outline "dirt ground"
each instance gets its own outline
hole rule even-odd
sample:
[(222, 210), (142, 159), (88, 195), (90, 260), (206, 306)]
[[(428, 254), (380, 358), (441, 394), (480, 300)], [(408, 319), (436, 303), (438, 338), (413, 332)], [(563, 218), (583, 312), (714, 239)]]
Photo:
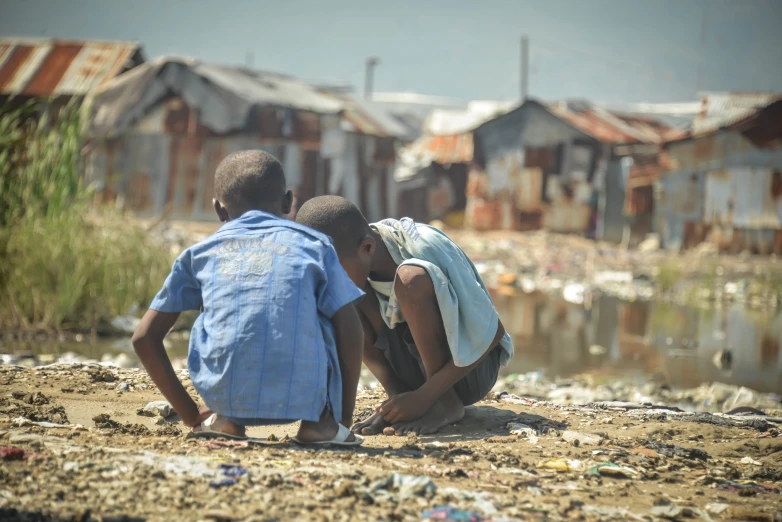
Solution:
[[(149, 402), (163, 399), (143, 370), (104, 368), (97, 365), (56, 365), (43, 368), (0, 367), (0, 520), (311, 520), (318, 521), (379, 520), (410, 521), (427, 519), (423, 513), (444, 505), (475, 513), (472, 519), (456, 512), (450, 520), (747, 520), (782, 521), (782, 439), (777, 425), (760, 417), (693, 416), (617, 403), (586, 406), (562, 406), (500, 394), (467, 409), (465, 420), (432, 437), (368, 437), (362, 449), (348, 450), (299, 448), (285, 438), (295, 433), (296, 425), (250, 429), (253, 443), (228, 443), (185, 438), (186, 428), (175, 418), (145, 417), (136, 413)], [(383, 398), (378, 392), (361, 392), (357, 412), (364, 415)], [(66, 425), (62, 427), (41, 427), (22, 419)]]

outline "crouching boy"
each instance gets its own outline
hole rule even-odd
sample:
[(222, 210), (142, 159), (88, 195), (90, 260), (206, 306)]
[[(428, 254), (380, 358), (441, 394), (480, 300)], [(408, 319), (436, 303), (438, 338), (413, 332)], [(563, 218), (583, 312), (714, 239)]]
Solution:
[[(362, 356), (362, 327), (354, 305), (364, 294), (351, 281), (340, 263), (330, 238), (281, 217), (291, 211), (292, 194), (288, 192), (282, 167), (274, 157), (262, 151), (241, 151), (226, 157), (215, 173), (215, 211), (224, 225), (213, 235), (184, 251), (173, 264), (173, 269), (134, 334), (133, 342), (137, 355), (159, 389), (196, 436), (245, 438), (245, 427), (302, 421), (295, 441), (312, 444), (359, 445), (362, 440), (347, 429), (352, 421)], [(199, 408), (177, 378), (162, 342), (182, 311), (201, 309), (190, 336), (188, 363), (191, 381), (206, 405)]]
[(363, 360), (384, 388), (389, 398), (371, 418), (353, 427), (354, 431), (367, 435), (379, 433), (434, 433), (444, 426), (462, 419), (465, 406), (480, 401), (494, 387), (500, 366), (506, 364), (513, 355), (513, 345), (500, 320), (489, 295), (475, 267), (462, 250), (440, 231), (406, 218), (401, 220), (388, 219), (370, 225), (358, 209), (346, 199), (335, 196), (323, 196), (309, 200), (298, 211), (296, 221), (332, 237), (341, 263), (356, 284), (368, 293), (358, 307), (364, 330)]

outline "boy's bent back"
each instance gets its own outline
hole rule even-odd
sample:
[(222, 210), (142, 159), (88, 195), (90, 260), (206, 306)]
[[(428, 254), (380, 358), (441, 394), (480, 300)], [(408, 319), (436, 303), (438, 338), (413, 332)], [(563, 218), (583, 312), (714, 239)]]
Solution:
[(336, 419), (341, 417), (341, 396), (336, 349), (329, 319), (341, 308), (359, 298), (362, 294), (348, 279), (328, 238), (302, 226), (261, 211), (251, 211), (224, 225), (216, 234), (185, 251), (177, 260), (162, 290), (149, 308), (164, 312), (175, 312), (203, 308), (194, 326), (190, 342), (188, 364), (194, 386), (212, 410), (227, 417), (241, 419), (318, 420), (328, 400)]

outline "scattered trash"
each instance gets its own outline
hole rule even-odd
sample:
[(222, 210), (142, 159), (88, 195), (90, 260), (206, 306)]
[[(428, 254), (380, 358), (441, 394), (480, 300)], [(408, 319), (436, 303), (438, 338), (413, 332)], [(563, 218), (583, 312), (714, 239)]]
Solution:
[(241, 477), (249, 473), (247, 469), (237, 465), (225, 464), (220, 464), (219, 469), (224, 477), (222, 480), (212, 481), (210, 483), (210, 487), (217, 488), (233, 485), (237, 483)]
[(674, 505), (667, 505), (663, 506), (654, 506), (650, 512), (653, 516), (671, 520), (678, 520), (681, 518), (691, 518), (695, 516), (696, 510), (686, 507)]
[(598, 445), (601, 440), (601, 436), (587, 434), (574, 431), (567, 430), (562, 433), (562, 439), (569, 443), (573, 443), (579, 445)]
[(482, 522), (486, 519), (480, 514), (473, 511), (467, 511), (448, 506), (449, 507), (442, 506), (429, 511), (424, 512), (422, 516), (425, 521), (467, 522)]
[(515, 435), (522, 436), (529, 440), (530, 443), (534, 444), (538, 443), (539, 439), (534, 429), (527, 425), (514, 422), (511, 422), (506, 425), (511, 435)]
[(213, 439), (209, 439), (207, 445), (206, 443), (206, 448), (211, 450), (216, 449), (223, 448), (246, 449), (250, 447), (250, 440), (231, 440)]
[(676, 457), (680, 457), (692, 460), (707, 460), (711, 459), (711, 456), (703, 450), (691, 448), (684, 448), (679, 446), (653, 441), (649, 441), (644, 444), (646, 448), (654, 450), (660, 454), (670, 458)]
[(756, 460), (751, 457), (747, 456), (748, 457), (743, 457), (740, 461), (741, 464), (747, 464), (757, 466), (762, 466), (761, 462)]
[(708, 413), (695, 413), (691, 414), (678, 416), (677, 420), (688, 422), (693, 422), (711, 424), (723, 427), (740, 427), (751, 428), (761, 432), (767, 431), (774, 426), (764, 419), (746, 419), (736, 416), (716, 415)]
[(710, 503), (705, 506), (706, 511), (710, 514), (719, 515), (723, 513), (729, 509), (729, 505), (722, 503)]
[(774, 400), (767, 394), (762, 394), (745, 387), (740, 387), (728, 397), (725, 400), (722, 406), (722, 411), (727, 412), (742, 407), (749, 407), (757, 409), (769, 409), (777, 407), (778, 402)]
[(170, 403), (166, 401), (152, 401), (145, 406), (137, 413), (140, 415), (149, 416), (153, 417), (158, 416), (165, 418), (169, 417), (175, 413)]
[(636, 470), (628, 466), (623, 466), (619, 464), (611, 462), (604, 462), (589, 469), (589, 472), (594, 475), (599, 475), (613, 477), (633, 478), (640, 474)]
[(401, 501), (414, 496), (428, 496), (432, 494), (436, 491), (436, 486), (430, 478), (425, 476), (417, 476), (405, 475), (394, 473), (390, 477), (375, 482), (371, 488), (375, 491), (381, 491), (398, 492)]
[(40, 421), (33, 421), (23, 417), (18, 417), (13, 420), (13, 424), (19, 426), (36, 426), (44, 428), (63, 428), (76, 430), (81, 431), (87, 430), (83, 425), (62, 424)]
[(626, 520), (630, 519), (640, 521), (645, 521), (645, 518), (637, 514), (633, 513), (625, 508), (620, 508), (604, 506), (596, 506), (587, 504), (582, 507), (582, 509), (585, 514), (596, 515), (600, 517), (599, 520)]
[(23, 460), (26, 455), (25, 449), (13, 447), (4, 446), (0, 446), (0, 460), (6, 461)]
[(579, 460), (575, 460), (560, 458), (552, 458), (541, 461), (535, 466), (540, 469), (545, 469), (563, 472), (567, 472), (582, 471), (584, 468), (584, 463)]
[(649, 458), (658, 458), (662, 455), (653, 449), (645, 448), (635, 448), (630, 453), (634, 455), (643, 456)]
[(779, 493), (780, 490), (772, 486), (766, 486), (751, 482), (728, 481), (719, 484), (719, 487), (729, 491), (742, 493), (742, 492), (765, 493)]

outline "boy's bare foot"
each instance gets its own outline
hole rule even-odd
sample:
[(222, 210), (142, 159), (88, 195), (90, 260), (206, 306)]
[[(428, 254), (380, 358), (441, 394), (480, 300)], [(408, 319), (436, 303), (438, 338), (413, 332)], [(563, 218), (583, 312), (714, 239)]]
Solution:
[(409, 422), (396, 424), (392, 427), (388, 427), (382, 432), (387, 435), (402, 435), (413, 433), (420, 435), (426, 435), (435, 433), (447, 425), (460, 421), (464, 416), (464, 407), (461, 401), (455, 393), (453, 391), (447, 393), (439, 400), (435, 404), (429, 411), (419, 418)]
[(389, 426), (380, 413), (376, 413), (367, 419), (354, 425), (351, 429), (354, 433), (358, 433), (364, 435), (376, 435), (384, 432)]
[[(334, 419), (325, 409), (318, 422), (307, 421), (302, 421), (296, 439), (303, 443), (310, 443), (331, 441), (337, 434), (339, 427), (338, 423)], [(353, 442), (357, 440), (355, 436), (352, 432), (345, 442)]]

